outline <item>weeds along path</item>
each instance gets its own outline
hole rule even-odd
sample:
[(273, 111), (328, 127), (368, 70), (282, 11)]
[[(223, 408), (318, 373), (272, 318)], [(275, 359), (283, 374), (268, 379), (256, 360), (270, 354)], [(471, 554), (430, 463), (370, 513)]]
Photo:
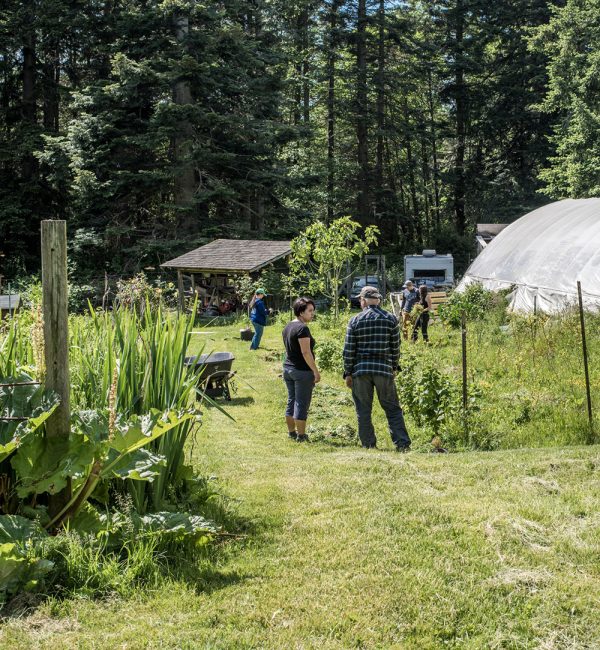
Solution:
[[(282, 414), (285, 391), (280, 377), (279, 329), (267, 329), (263, 350), (251, 354), (232, 328), (218, 330), (206, 349), (234, 351), (239, 390), (226, 408), (237, 421), (232, 422), (214, 408), (205, 408), (205, 421), (193, 452), (199, 472), (217, 477), (245, 536), (220, 548), (194, 583), (178, 580), (150, 591), (141, 591), (125, 602), (70, 601), (38, 610), (37, 619), (9, 622), (0, 635), (1, 647), (30, 648), (364, 648), (600, 648), (600, 514), (600, 451), (599, 447), (443, 455), (405, 454), (320, 443), (302, 445), (288, 441)], [(312, 414), (314, 423), (354, 421), (341, 379), (325, 374)], [(377, 421), (382, 443), (390, 444), (379, 412)]]

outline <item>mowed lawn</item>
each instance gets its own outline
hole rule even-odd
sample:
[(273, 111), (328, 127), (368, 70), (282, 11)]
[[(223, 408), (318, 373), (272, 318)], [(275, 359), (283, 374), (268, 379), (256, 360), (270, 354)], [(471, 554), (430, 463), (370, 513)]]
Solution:
[[(284, 387), (280, 375), (280, 328), (267, 327), (262, 349), (252, 354), (237, 336), (237, 328), (215, 328), (211, 337), (199, 336), (211, 348), (236, 353), (237, 393), (227, 408), (235, 423), (213, 408), (205, 408), (205, 421), (192, 452), (199, 472), (214, 476), (226, 496), (238, 536), (222, 545), (193, 581), (174, 578), (131, 594), (131, 599), (49, 601), (27, 616), (5, 619), (0, 630), (1, 648), (420, 648), (599, 648), (600, 640), (600, 446), (458, 454), (394, 453), (378, 406), (377, 419), (382, 451), (322, 443), (302, 445), (288, 441), (283, 419)], [(314, 415), (321, 410), (319, 422), (354, 422), (354, 413), (341, 379), (326, 372), (315, 396)]]

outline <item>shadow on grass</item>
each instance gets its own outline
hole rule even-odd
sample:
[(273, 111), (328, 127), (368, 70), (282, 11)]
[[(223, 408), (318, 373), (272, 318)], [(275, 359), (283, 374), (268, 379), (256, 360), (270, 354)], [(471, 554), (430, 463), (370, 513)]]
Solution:
[[(234, 397), (229, 401), (225, 401), (220, 398), (216, 404), (220, 407), (227, 411), (228, 407), (235, 406), (246, 406), (254, 403), (256, 399), (252, 396), (247, 396), (243, 397)], [(205, 402), (204, 407), (209, 409), (216, 408), (215, 405)]]

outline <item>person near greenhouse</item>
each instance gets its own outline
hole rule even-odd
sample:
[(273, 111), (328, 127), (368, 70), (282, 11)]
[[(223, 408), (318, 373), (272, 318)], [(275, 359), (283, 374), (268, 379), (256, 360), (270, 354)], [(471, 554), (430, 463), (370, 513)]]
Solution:
[(408, 332), (411, 321), (411, 312), (414, 306), (419, 300), (419, 294), (414, 286), (413, 282), (409, 279), (405, 283), (403, 287), (401, 307), (402, 323), (403, 337), (406, 341), (408, 338)]
[(380, 307), (382, 297), (377, 288), (366, 285), (360, 292), (360, 301), (363, 311), (349, 321), (347, 329), (343, 353), (345, 383), (351, 389), (358, 420), (358, 434), (363, 447), (376, 448), (376, 437), (372, 421), (373, 396), (375, 391), (386, 416), (392, 440), (397, 451), (403, 452), (409, 450), (411, 441), (407, 431), (394, 379), (399, 370), (400, 336), (398, 318)]
[(296, 318), (285, 326), (282, 334), (285, 350), (285, 359), (283, 367), (283, 378), (287, 387), (288, 395), (287, 405), (285, 413), (286, 422), (290, 439), (300, 442), (307, 442), (306, 423), (314, 386), (320, 381), (320, 373), (317, 367), (313, 353), (315, 342), (307, 325), (312, 321), (315, 311), (315, 303), (311, 298), (301, 297), (293, 303), (293, 311)]
[(268, 312), (264, 302), (264, 298), (267, 294), (264, 288), (257, 288), (249, 306), (250, 312), (250, 319), (255, 332), (251, 342), (250, 349), (254, 350), (258, 349), (263, 334), (264, 328), (267, 324)]
[(426, 344), (429, 340), (428, 333), (428, 327), (430, 316), (432, 309), (432, 303), (431, 298), (428, 294), (428, 289), (426, 285), (419, 286), (419, 300), (418, 305), (422, 308), (416, 320), (412, 335), (412, 340), (416, 343), (418, 336), (418, 330), (421, 329), (423, 339)]

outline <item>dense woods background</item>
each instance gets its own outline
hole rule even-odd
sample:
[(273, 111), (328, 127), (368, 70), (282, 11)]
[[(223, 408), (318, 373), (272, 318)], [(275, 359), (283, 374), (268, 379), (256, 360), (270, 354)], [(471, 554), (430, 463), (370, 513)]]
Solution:
[(475, 222), (504, 222), (554, 198), (599, 195), (600, 182), (600, 0), (453, 0), (429, 1), (351, 0), (2, 0), (0, 18), (0, 244), (2, 271), (8, 277), (37, 270), (39, 263), (39, 219), (56, 217), (68, 219), (72, 263), (80, 276), (132, 272), (217, 237), (290, 238), (311, 221), (349, 215), (381, 229), (381, 250), (399, 255), (429, 246), (453, 253), (464, 266), (470, 253)]

